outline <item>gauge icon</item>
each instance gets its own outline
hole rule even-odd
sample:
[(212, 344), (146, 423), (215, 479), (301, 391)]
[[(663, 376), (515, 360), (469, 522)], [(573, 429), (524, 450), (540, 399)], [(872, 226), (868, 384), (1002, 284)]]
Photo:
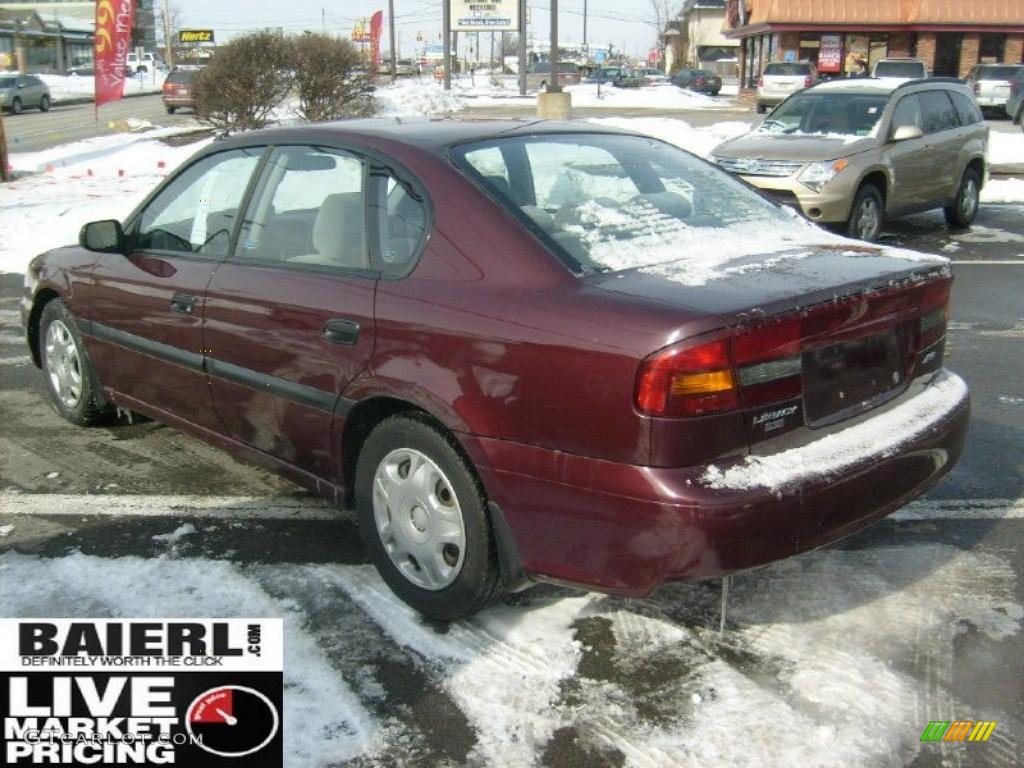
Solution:
[(280, 717), (276, 707), (266, 695), (250, 687), (234, 685), (226, 685), (208, 690), (196, 697), (188, 707), (185, 720), (186, 730), (196, 746), (214, 755), (235, 758), (250, 755), (262, 749), (274, 739), (280, 726)]

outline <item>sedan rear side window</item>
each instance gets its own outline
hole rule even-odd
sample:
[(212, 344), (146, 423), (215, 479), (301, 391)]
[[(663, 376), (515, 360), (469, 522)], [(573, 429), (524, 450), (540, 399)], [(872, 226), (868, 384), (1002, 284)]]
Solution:
[[(544, 240), (576, 272), (614, 271), (675, 261), (713, 245), (714, 239), (761, 237), (766, 229), (793, 224), (794, 218), (720, 170), (671, 145), (640, 136), (606, 134), (550, 134), (533, 137), (504, 138), (461, 146), (452, 151), (458, 163)], [(499, 157), (506, 167), (501, 171), (496, 167)]]
[(225, 258), (230, 248), (230, 240), (240, 205), (251, 177), (264, 151), (263, 146), (223, 152), (203, 158), (174, 178), (142, 212), (134, 244), (136, 249), (196, 254), (217, 258)]

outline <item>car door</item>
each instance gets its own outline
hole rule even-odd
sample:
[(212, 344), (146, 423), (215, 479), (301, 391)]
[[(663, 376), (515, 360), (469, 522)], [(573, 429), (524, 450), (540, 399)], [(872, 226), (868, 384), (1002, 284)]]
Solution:
[(103, 254), (94, 268), (90, 297), (89, 335), (96, 351), (90, 350), (103, 384), (114, 389), (129, 408), (133, 399), (205, 429), (223, 433), (223, 426), (215, 413), (204, 368), (204, 346), (202, 331), (205, 291), (212, 276), (229, 251), (239, 209), (265, 148), (253, 147), (227, 150), (205, 156), (185, 168), (164, 185), (127, 224), (128, 255)]
[(262, 452), (323, 478), (334, 479), (338, 464), (332, 432), (335, 413), (344, 414), (340, 393), (368, 365), (374, 344), (374, 300), (377, 272), (370, 268), (366, 202), (368, 167), (363, 158), (345, 150), (310, 146), (281, 146), (272, 150), (243, 220), (238, 245), (232, 255), (218, 270), (208, 288), (203, 336), (209, 353), (208, 368), (215, 407), (234, 438)]
[[(893, 111), (889, 129), (890, 142), (884, 150), (891, 173), (892, 187), (888, 196), (887, 209), (891, 212), (912, 209), (923, 204), (929, 195), (928, 188), (934, 177), (933, 158), (929, 137), (924, 134), (924, 121), (921, 103), (916, 93), (901, 97)], [(916, 127), (922, 131), (922, 137), (895, 142), (891, 138), (900, 127)]]
[(926, 190), (927, 203), (935, 203), (944, 202), (956, 196), (961, 174), (963, 170), (960, 163), (960, 152), (964, 137), (955, 107), (946, 90), (927, 90), (917, 94), (921, 100), (927, 142), (932, 162), (931, 178)]

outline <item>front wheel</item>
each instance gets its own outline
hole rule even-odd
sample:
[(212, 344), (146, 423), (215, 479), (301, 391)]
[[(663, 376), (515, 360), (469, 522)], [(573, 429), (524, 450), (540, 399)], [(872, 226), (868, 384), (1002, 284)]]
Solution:
[(944, 208), (944, 212), (947, 223), (952, 227), (965, 228), (972, 224), (978, 212), (980, 197), (980, 180), (978, 172), (975, 168), (971, 167), (964, 172), (953, 206)]
[(166, 110), (167, 114), (173, 115), (176, 111), (176, 107), (172, 106), (166, 106)]
[(45, 306), (40, 321), (39, 334), (40, 358), (46, 377), (46, 385), (51, 402), (59, 414), (69, 421), (80, 426), (91, 426), (103, 423), (108, 419), (109, 411), (96, 388), (97, 379), (94, 373), (74, 317), (61, 299), (54, 299)]
[(21, 114), (23, 110), (22, 102), (21, 102), (20, 98), (15, 97), (12, 102), (10, 110), (12, 114), (17, 115)]
[(848, 236), (868, 242), (874, 242), (879, 236), (884, 220), (884, 202), (882, 196), (877, 187), (870, 183), (862, 186), (855, 197), (847, 227)]
[(758, 103), (756, 108), (757, 114), (765, 114), (767, 111), (767, 105)]
[(502, 595), (502, 583), (488, 513), (485, 493), (471, 466), (458, 450), (452, 438), (424, 417), (399, 415), (381, 422), (368, 437), (358, 457), (355, 481), (356, 503), (364, 542), (381, 577), (402, 600), (430, 618), (447, 621), (471, 615), (497, 600)]
[(49, 95), (43, 95), (40, 101), (39, 107), (40, 111), (45, 112), (49, 111), (51, 104)]

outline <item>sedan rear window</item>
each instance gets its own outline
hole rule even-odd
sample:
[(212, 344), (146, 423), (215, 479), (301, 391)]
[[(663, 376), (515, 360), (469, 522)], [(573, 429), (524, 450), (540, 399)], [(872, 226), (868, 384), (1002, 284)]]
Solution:
[(793, 225), (793, 217), (720, 170), (671, 145), (646, 137), (609, 134), (545, 134), (535, 136), (498, 139), (458, 146), (453, 151), (456, 162), (543, 240), (572, 268), (580, 273), (611, 271), (659, 265), (692, 256), (697, 260), (718, 241), (760, 237), (765, 230)]
[(168, 74), (165, 82), (173, 84), (184, 84), (191, 83), (194, 79), (197, 72), (193, 70), (184, 70), (180, 71), (174, 71)]
[(874, 75), (879, 78), (922, 78), (926, 77), (926, 70), (923, 64), (918, 62), (883, 62), (878, 63), (875, 68)]

